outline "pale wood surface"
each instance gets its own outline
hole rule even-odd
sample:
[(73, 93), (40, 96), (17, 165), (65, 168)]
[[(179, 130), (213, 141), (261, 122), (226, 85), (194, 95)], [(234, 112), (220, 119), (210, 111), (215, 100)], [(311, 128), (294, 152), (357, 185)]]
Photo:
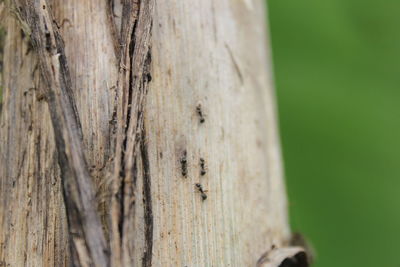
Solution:
[[(268, 45), (266, 41), (265, 16), (263, 0), (143, 1), (141, 10), (133, 4), (131, 19), (122, 19), (122, 3), (114, 3), (114, 27), (110, 22), (109, 1), (52, 0), (52, 8), (65, 44), (65, 50), (71, 78), (73, 94), (82, 127), (84, 154), (97, 191), (99, 210), (108, 239), (119, 241), (110, 249), (118, 257), (112, 262), (126, 266), (255, 266), (259, 258), (274, 245), (279, 247), (288, 242), (290, 233), (287, 223), (286, 202), (277, 129)], [(0, 122), (0, 262), (14, 266), (63, 266), (69, 263), (68, 236), (60, 173), (55, 147), (53, 129), (46, 100), (42, 98), (36, 57), (33, 51), (28, 52), (27, 36), (23, 38), (16, 20), (8, 16), (6, 23), (8, 32), (5, 53), (3, 106)], [(120, 195), (120, 181), (124, 181), (124, 200), (114, 199), (117, 209), (123, 207), (122, 213), (111, 213), (116, 223), (124, 221), (122, 232), (109, 221), (111, 184), (117, 185), (116, 189)], [(135, 31), (133, 55), (129, 55), (131, 31)], [(197, 182), (208, 197), (203, 201)], [(143, 37), (151, 24), (151, 37)], [(119, 35), (121, 28), (126, 27), (126, 34)], [(150, 64), (147, 47), (152, 55)], [(126, 44), (118, 50), (119, 43)]]

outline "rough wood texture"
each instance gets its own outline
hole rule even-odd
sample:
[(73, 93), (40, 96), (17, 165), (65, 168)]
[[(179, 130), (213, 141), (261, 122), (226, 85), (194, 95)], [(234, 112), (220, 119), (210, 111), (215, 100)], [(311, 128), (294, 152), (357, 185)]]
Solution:
[[(154, 79), (150, 85), (146, 111), (146, 124), (152, 186), (154, 227), (153, 261), (162, 266), (172, 265), (177, 266), (254, 266), (259, 257), (274, 244), (280, 246), (289, 235), (285, 208), (286, 203), (282, 180), (279, 148), (273, 102), (274, 98), (267, 60), (265, 37), (264, 8), (262, 1), (194, 1), (166, 2), (158, 1), (156, 6), (152, 41), (152, 75)], [(200, 183), (206, 192), (208, 198), (203, 201), (195, 183)], [(201, 175), (201, 159), (205, 161), (206, 173)]]
[[(0, 266), (65, 266), (69, 264), (105, 266), (110, 259), (112, 266), (255, 266), (262, 258), (273, 247), (287, 246), (290, 235), (287, 221), (286, 204), (275, 115), (274, 99), (265, 34), (265, 16), (263, 2), (254, 0), (212, 1), (103, 0), (71, 1), (52, 0), (49, 4), (41, 0), (30, 10), (50, 24), (50, 47), (55, 47), (56, 54), (63, 54), (57, 44), (64, 42), (66, 73), (57, 63), (53, 73), (45, 70), (54, 68), (52, 49), (46, 49), (47, 32), (40, 32), (45, 44), (29, 46), (28, 37), (19, 29), (40, 27), (32, 20), (7, 16), (7, 34), (4, 63), (4, 103), (0, 121)], [(74, 216), (85, 218), (97, 204), (92, 218), (101, 217), (103, 229), (70, 224)], [(73, 193), (85, 186), (95, 184), (96, 200), (81, 204)], [(75, 184), (71, 195), (62, 195), (62, 185), (70, 176)], [(76, 122), (67, 119), (73, 107), (68, 106), (69, 101), (77, 107)], [(53, 104), (51, 91), (59, 89), (61, 94)], [(65, 147), (64, 159), (56, 156), (64, 151), (59, 145), (61, 138)], [(42, 77), (53, 77), (49, 86)], [(70, 255), (68, 243), (76, 247)], [(107, 244), (100, 246), (103, 233)], [(70, 92), (70, 98), (62, 98), (65, 92)], [(66, 74), (72, 83), (65, 81)], [(111, 255), (105, 252), (109, 246)]]

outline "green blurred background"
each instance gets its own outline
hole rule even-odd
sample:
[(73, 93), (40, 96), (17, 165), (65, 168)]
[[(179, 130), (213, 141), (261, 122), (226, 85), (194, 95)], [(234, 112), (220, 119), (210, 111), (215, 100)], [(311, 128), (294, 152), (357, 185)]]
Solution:
[(292, 229), (303, 233), (311, 241), (317, 253), (316, 267), (400, 267), (400, 261), (400, 178), (400, 0), (375, 1), (369, 0), (268, 0), (268, 8), (279, 110), (281, 132), (287, 180)]

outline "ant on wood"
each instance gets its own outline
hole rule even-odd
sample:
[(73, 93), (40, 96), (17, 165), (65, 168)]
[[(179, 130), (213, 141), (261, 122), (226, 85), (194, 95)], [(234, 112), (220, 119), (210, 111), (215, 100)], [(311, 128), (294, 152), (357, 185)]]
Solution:
[(195, 185), (198, 190), (201, 194), (202, 199), (203, 201), (207, 199), (207, 195), (204, 193), (208, 191), (206, 189), (205, 191), (200, 183), (196, 183)]
[(181, 173), (183, 177), (187, 177), (188, 170), (187, 165), (187, 151), (185, 151), (187, 150), (183, 151), (182, 157), (180, 159), (181, 169)]
[(199, 121), (201, 124), (205, 122), (205, 118), (203, 113), (201, 104), (199, 103), (196, 108), (196, 111), (199, 117)]
[(206, 174), (206, 167), (205, 160), (202, 158), (200, 158), (200, 175), (203, 176)]

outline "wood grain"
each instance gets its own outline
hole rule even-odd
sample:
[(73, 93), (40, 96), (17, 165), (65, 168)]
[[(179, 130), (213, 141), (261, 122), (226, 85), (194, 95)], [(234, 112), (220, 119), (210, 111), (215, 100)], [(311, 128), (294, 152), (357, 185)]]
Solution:
[[(54, 60), (47, 58), (46, 42), (31, 49), (28, 36), (20, 31), (21, 25), (13, 15), (6, 16), (7, 34), (4, 63), (4, 102), (0, 120), (0, 263), (6, 266), (67, 266), (78, 256), (80, 265), (107, 266), (110, 259), (110, 266), (256, 266), (258, 260), (273, 246), (279, 248), (287, 245), (290, 235), (287, 219), (286, 201), (275, 108), (275, 103), (263, 1), (247, 0), (158, 1), (154, 0), (105, 0), (69, 1), (53, 0), (47, 3), (50, 21), (63, 44), (70, 83), (63, 78), (59, 84), (53, 79), (50, 87), (43, 79), (43, 60), (54, 64)], [(89, 205), (95, 224), (90, 230), (96, 229), (103, 252), (92, 253), (88, 231), (78, 227), (77, 238), (73, 239), (67, 228), (72, 216), (86, 216), (88, 209), (75, 209), (79, 214), (68, 213), (68, 196), (62, 197), (62, 181), (70, 170), (71, 177), (75, 177), (75, 192), (89, 185), (90, 197), (86, 203), (75, 201), (76, 205)], [(69, 86), (68, 98), (59, 97), (51, 107), (51, 91), (62, 87), (64, 82)], [(54, 116), (74, 111), (67, 101), (76, 105), (76, 121)], [(88, 251), (72, 256), (68, 249), (72, 239), (77, 250)], [(62, 149), (59, 138), (64, 141), (66, 162), (56, 156)], [(65, 76), (66, 72), (59, 68), (57, 75)], [(57, 51), (57, 37), (55, 33), (54, 42)]]

